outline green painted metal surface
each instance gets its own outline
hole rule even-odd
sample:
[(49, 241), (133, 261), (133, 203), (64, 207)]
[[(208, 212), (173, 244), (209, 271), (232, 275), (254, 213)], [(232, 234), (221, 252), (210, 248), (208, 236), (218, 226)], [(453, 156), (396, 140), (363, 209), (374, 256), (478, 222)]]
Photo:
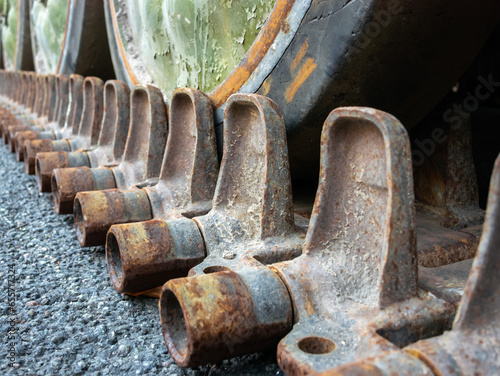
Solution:
[[(276, 0), (151, 0), (147, 1), (127, 0), (114, 0), (115, 10), (118, 14), (126, 3), (129, 25), (119, 24), (120, 36), (126, 50), (128, 59), (139, 59), (144, 65), (146, 70), (158, 86), (167, 92), (182, 86), (197, 88), (209, 92), (219, 85), (239, 63), (254, 41), (272, 10)], [(130, 43), (134, 43), (135, 57), (130, 52)]]
[(2, 37), (4, 61), (5, 69), (9, 70), (13, 70), (14, 68), (16, 49), (17, 36), (18, 14), (18, 4), (17, 0), (4, 0), (3, 8), (5, 16), (4, 21), (2, 25)]
[(37, 70), (43, 73), (56, 73), (62, 48), (67, 18), (69, 0), (47, 0), (46, 2), (38, 1), (34, 1), (31, 11), (32, 29), (32, 33), (35, 33), (34, 38), (36, 42), (33, 46), (35, 58), (37, 62)]

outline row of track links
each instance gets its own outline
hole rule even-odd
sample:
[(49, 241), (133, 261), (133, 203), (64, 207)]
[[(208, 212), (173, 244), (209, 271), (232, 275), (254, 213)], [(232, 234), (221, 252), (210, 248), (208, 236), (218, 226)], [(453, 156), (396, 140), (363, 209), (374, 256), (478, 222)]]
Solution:
[[(224, 116), (223, 158), (219, 169), (211, 102), (202, 91), (184, 88), (173, 91), (168, 109), (158, 88), (141, 84), (130, 89), (122, 82), (111, 80), (104, 83), (98, 78), (1, 71), (0, 76), (0, 131), (4, 141), (25, 165), (27, 174), (36, 174), (39, 190), (52, 193), (55, 210), (61, 214), (74, 213), (77, 238), (83, 246), (106, 244), (106, 258), (112, 282), (117, 291), (136, 294), (160, 287), (160, 316), (165, 342), (177, 365), (191, 367), (278, 346), (278, 362), (287, 375), (372, 375), (497, 374), (500, 370), (497, 345), (500, 338), (500, 285), (499, 222), (500, 160), (494, 168), (483, 236), (468, 279), (456, 292), (456, 283), (442, 284), (431, 291), (419, 281), (416, 244), (416, 227), (410, 145), (407, 132), (398, 120), (384, 112), (367, 108), (347, 107), (334, 110), (324, 124), (321, 143), (321, 174), (311, 219), (294, 211), (284, 119), (274, 101), (259, 95), (235, 94), (228, 100)], [(467, 275), (471, 263), (452, 264)], [(447, 273), (444, 265), (436, 273)]]

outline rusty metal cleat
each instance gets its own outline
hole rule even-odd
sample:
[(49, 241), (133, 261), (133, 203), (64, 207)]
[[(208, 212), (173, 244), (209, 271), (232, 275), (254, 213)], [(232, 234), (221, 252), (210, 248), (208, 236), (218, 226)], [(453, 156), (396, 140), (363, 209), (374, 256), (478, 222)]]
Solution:
[(24, 120), (30, 116), (34, 108), (33, 101), (36, 96), (36, 83), (34, 80), (36, 76), (34, 72), (21, 72), (11, 72), (5, 76), (7, 76), (5, 81), (6, 85), (5, 89), (7, 90), (4, 106), (4, 110), (0, 119), (0, 134), (6, 144), (8, 141), (8, 127), (12, 125), (22, 125)]
[[(55, 209), (58, 214), (73, 214), (73, 204), (76, 194), (81, 191), (91, 191), (94, 187), (93, 180), (98, 182), (105, 181), (99, 187), (105, 189), (115, 186), (113, 174), (106, 170), (92, 169), (99, 166), (107, 166), (118, 165), (121, 161), (125, 145), (130, 123), (129, 111), (130, 107), (130, 90), (125, 83), (111, 79), (104, 85), (104, 105), (105, 111), (103, 116), (100, 135), (97, 148), (89, 151), (83, 151), (88, 157), (82, 161), (86, 164), (78, 168), (74, 162), (71, 168), (55, 168), (52, 174), (51, 185), (52, 197)], [(96, 175), (94, 180), (92, 174)]]
[(438, 337), (417, 342), (407, 347), (405, 351), (421, 360), (424, 364), (429, 365), (433, 372), (441, 374), (452, 374), (466, 375), (477, 374), (492, 375), (500, 373), (500, 361), (498, 355), (500, 336), (500, 255), (497, 248), (500, 241), (500, 202), (500, 158), (497, 157), (490, 186), (485, 224), (477, 255), (471, 268), (469, 277), (463, 291), (463, 296), (451, 330)]
[[(375, 319), (396, 324), (405, 323), (408, 337), (431, 335), (450, 325), (459, 298), (448, 289), (442, 293), (449, 301), (418, 288), (414, 198), (409, 140), (406, 131), (398, 120), (388, 114), (372, 109), (346, 107), (333, 111), (325, 123), (322, 136), (320, 181), (302, 255), (287, 261), (263, 261), (257, 257), (236, 266), (222, 265), (231, 268), (208, 275), (171, 280), (163, 288), (160, 304), (162, 327), (167, 346), (175, 361), (182, 366), (192, 366), (263, 349), (259, 345), (265, 338), (262, 332), (268, 322), (283, 325), (275, 337), (284, 336), (278, 346), (278, 363), (287, 375), (301, 375), (323, 371), (353, 360), (364, 344), (362, 335)], [(243, 315), (260, 316), (260, 320), (239, 321)], [(396, 346), (387, 341), (376, 345), (378, 349)], [(281, 287), (269, 288), (271, 278), (275, 278)], [(272, 298), (265, 299), (259, 294), (265, 290)], [(246, 336), (239, 333), (239, 328), (245, 328)], [(209, 238), (203, 230), (205, 240)]]
[[(434, 335), (449, 327), (458, 303), (460, 290), (464, 283), (463, 273), (458, 275), (452, 286), (431, 284), (428, 289), (418, 287), (414, 196), (409, 142), (405, 130), (395, 118), (382, 112), (368, 109), (361, 110), (339, 109), (332, 113), (325, 124), (322, 136), (321, 167), (320, 182), (303, 256), (291, 262), (271, 266), (286, 283), (294, 304), (295, 327), (278, 345), (278, 364), (289, 375), (300, 375), (323, 371), (350, 361), (363, 352), (381, 352), (416, 339)], [(375, 327), (393, 341), (379, 337), (380, 341), (372, 341), (367, 332), (374, 333)]]
[[(58, 128), (62, 112), (65, 112), (67, 108), (68, 96), (68, 77), (64, 75), (54, 76), (55, 94), (52, 95), (52, 99), (55, 99), (55, 105), (50, 110), (49, 117), (50, 121), (46, 124), (42, 126), (34, 126), (28, 131), (24, 131), (16, 133), (16, 155), (22, 154), (26, 166), (28, 163), (27, 161), (28, 157), (26, 151), (27, 143), (33, 140), (42, 139), (54, 139), (54, 135)], [(31, 174), (34, 174), (34, 168), (33, 169)], [(20, 149), (21, 145), (23, 145), (21, 151)], [(33, 166), (34, 166), (34, 162), (32, 162)]]
[(2, 104), (1, 116), (0, 120), (9, 119), (13, 118), (16, 115), (22, 114), (26, 108), (27, 104), (28, 87), (26, 85), (30, 83), (30, 75), (34, 72), (18, 71), (16, 72), (3, 72), (2, 81), (4, 93), (1, 98)]
[[(292, 307), (286, 287), (279, 277), (263, 264), (292, 259), (300, 254), (304, 239), (305, 231), (295, 224), (284, 120), (274, 102), (262, 96), (235, 93), (228, 101), (224, 118), (224, 154), (211, 211), (207, 215), (193, 218), (202, 233), (207, 255), (206, 259), (189, 272), (190, 277), (171, 280), (163, 286), (160, 301), (160, 313), (164, 338), (171, 354), (178, 365), (190, 367), (242, 354), (272, 347), (292, 328)], [(237, 274), (232, 270), (246, 270)]]
[(45, 75), (36, 76), (36, 75), (24, 85), (21, 83), (19, 87), (19, 94), (17, 101), (22, 101), (23, 95), (23, 88), (31, 88), (35, 87), (34, 109), (32, 115), (33, 116), (22, 116), (25, 115), (19, 108), (16, 115), (16, 122), (13, 124), (8, 123), (3, 126), (3, 135), (4, 143), (8, 144), (10, 152), (15, 152), (15, 143), (14, 139), (15, 135), (18, 131), (29, 130), (39, 116), (43, 116), (46, 92), (45, 89)]
[[(37, 140), (53, 140), (57, 139), (57, 135), (60, 130), (63, 129), (65, 124), (69, 101), (69, 84), (70, 78), (65, 75), (57, 75), (56, 79), (58, 102), (54, 122), (47, 126), (47, 130), (41, 131), (32, 131), (32, 137), (30, 134), (24, 144), (24, 156), (25, 170), (27, 174), (31, 175), (35, 174), (36, 149), (33, 147), (31, 142)], [(22, 133), (16, 137), (20, 138)]]
[(70, 76), (68, 85), (69, 99), (66, 112), (61, 114), (60, 119), (64, 124), (63, 128), (55, 132), (53, 140), (49, 137), (41, 139), (29, 141), (25, 142), (25, 156), (26, 154), (25, 166), (27, 171), (35, 173), (36, 157), (38, 153), (54, 151), (54, 140), (62, 140), (69, 139), (78, 135), (78, 132), (83, 110), (83, 77), (79, 75), (74, 74)]
[(17, 160), (21, 162), (24, 161), (25, 141), (36, 139), (39, 137), (39, 132), (52, 129), (55, 125), (53, 123), (56, 119), (58, 103), (59, 103), (58, 93), (55, 75), (46, 75), (44, 78), (45, 81), (44, 85), (45, 95), (43, 111), (43, 116), (37, 120), (37, 124), (29, 127), (29, 130), (20, 131), (14, 134), (12, 141), (14, 145)]
[(34, 85), (36, 85), (35, 93), (36, 97), (34, 102), (35, 108), (34, 112), (30, 111), (27, 104), (26, 104), (30, 97), (30, 94), (26, 92), (21, 94), (19, 99), (21, 102), (25, 102), (25, 105), (20, 105), (17, 109), (16, 118), (20, 121), (15, 125), (11, 125), (7, 126), (8, 132), (9, 143), (11, 147), (15, 147), (15, 137), (18, 131), (28, 130), (41, 124), (46, 118), (48, 107), (47, 103), (51, 101), (51, 93), (48, 82), (48, 75), (36, 75), (33, 82), (30, 81), (29, 76), (23, 75), (24, 79), (21, 85), (21, 90), (27, 90)]
[[(414, 130), (413, 137), (415, 141), (413, 153), (414, 167), (414, 181), (417, 215), (418, 259), (419, 265), (430, 268), (449, 264), (473, 258), (477, 251), (481, 233), (482, 223), (484, 219), (484, 210), (479, 208), (479, 198), (475, 167), (473, 162), (472, 147), (472, 130), (470, 118), (451, 127), (442, 118), (441, 111), (434, 111)], [(446, 136), (442, 143), (436, 144), (434, 152), (429, 155), (425, 155), (418, 149), (419, 139), (427, 139), (435, 129), (443, 130)]]
[(91, 169), (91, 180), (87, 182), (93, 191), (87, 192), (80, 192), (75, 196), (74, 207), (75, 226), (78, 240), (82, 246), (105, 245), (106, 233), (112, 224), (142, 221), (152, 218), (151, 209), (147, 195), (141, 188), (157, 183), (160, 172), (162, 158), (165, 148), (168, 130), (167, 121), (167, 108), (160, 90), (154, 86), (146, 85), (136, 85), (131, 92), (131, 107), (129, 131), (122, 160), (119, 165), (112, 167), (103, 167)]
[(162, 285), (166, 280), (166, 276), (175, 277), (185, 276), (192, 267), (202, 261), (205, 256), (203, 240), (196, 224), (188, 218), (205, 214), (210, 210), (218, 173), (218, 162), (213, 117), (213, 111), (209, 98), (199, 90), (181, 88), (174, 91), (170, 100), (169, 123), (169, 134), (158, 184), (142, 188), (151, 206), (151, 217), (145, 219), (156, 218), (143, 222), (113, 225), (107, 234), (106, 251), (108, 266), (113, 284), (119, 292), (138, 292)]
[[(321, 373), (323, 376), (360, 375), (386, 376), (393, 375), (495, 375), (500, 373), (500, 362), (498, 356), (498, 344), (500, 340), (500, 275), (498, 271), (500, 267), (500, 255), (498, 251), (500, 219), (499, 197), (500, 187), (500, 158), (497, 157), (490, 186), (486, 219), (480, 245), (472, 266), (454, 322), (452, 330), (435, 337), (418, 341), (405, 347), (400, 346), (380, 354), (355, 361)], [(375, 332), (381, 336), (385, 333)]]
[(2, 94), (0, 98), (1, 102), (0, 117), (0, 126), (3, 127), (4, 123), (10, 121), (14, 119), (14, 114), (18, 105), (18, 101), (17, 103), (19, 88), (20, 90), (19, 82), (23, 73), (22, 71), (14, 72), (2, 71), (2, 79), (0, 82), (2, 86)]
[(41, 104), (41, 111), (38, 115), (34, 120), (33, 128), (38, 129), (43, 128), (52, 121), (56, 109), (57, 103), (56, 80), (55, 75), (51, 74), (47, 74), (42, 76), (39, 76), (41, 85), (41, 90), (43, 90), (43, 101)]
[(78, 135), (70, 139), (51, 141), (53, 152), (47, 152), (37, 153), (35, 164), (36, 179), (38, 187), (41, 192), (51, 192), (51, 181), (52, 173), (55, 168), (61, 168), (83, 166), (88, 166), (89, 164), (87, 153), (78, 149), (88, 149), (96, 146), (98, 140), (102, 118), (103, 110), (103, 88), (104, 84), (102, 80), (96, 77), (86, 77), (83, 83), (84, 102), (83, 109), (79, 126)]

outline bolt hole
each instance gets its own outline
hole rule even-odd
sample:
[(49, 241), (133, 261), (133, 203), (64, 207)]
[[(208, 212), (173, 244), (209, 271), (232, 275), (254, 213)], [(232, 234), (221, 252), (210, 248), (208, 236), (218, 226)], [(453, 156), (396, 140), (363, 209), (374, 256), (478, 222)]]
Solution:
[(40, 191), (42, 190), (42, 183), (41, 166), (40, 161), (37, 157), (36, 162), (35, 171), (37, 184)]
[(37, 177), (41, 172), (41, 168), (40, 161), (38, 158), (36, 161), (36, 173)]
[[(174, 350), (182, 357), (186, 356), (188, 349), (188, 337), (185, 319), (181, 306), (177, 298), (173, 292), (169, 290), (164, 290), (160, 298), (160, 310), (162, 325), (162, 330), (165, 341), (169, 347), (170, 351)], [(175, 347), (172, 350), (171, 346)]]
[(54, 207), (55, 207), (57, 211), (59, 207), (59, 196), (57, 180), (55, 174), (52, 174), (51, 179), (51, 193), (53, 201)]
[(74, 222), (76, 230), (77, 237), (81, 244), (83, 244), (85, 239), (85, 229), (84, 218), (82, 209), (80, 201), (78, 198), (75, 198), (74, 203)]
[(310, 336), (312, 337), (307, 337), (302, 339), (298, 342), (298, 346), (300, 350), (306, 353), (318, 355), (319, 354), (326, 354), (331, 352), (336, 349), (336, 344), (332, 341), (326, 338), (322, 337)]
[(107, 262), (111, 278), (113, 284), (117, 290), (121, 291), (123, 284), (122, 280), (123, 276), (123, 272), (121, 256), (120, 249), (118, 242), (114, 234), (110, 231), (107, 236), (106, 253)]
[(205, 268), (204, 267), (203, 271), (205, 274), (209, 274), (224, 271), (230, 271), (232, 270), (224, 266), (210, 266)]

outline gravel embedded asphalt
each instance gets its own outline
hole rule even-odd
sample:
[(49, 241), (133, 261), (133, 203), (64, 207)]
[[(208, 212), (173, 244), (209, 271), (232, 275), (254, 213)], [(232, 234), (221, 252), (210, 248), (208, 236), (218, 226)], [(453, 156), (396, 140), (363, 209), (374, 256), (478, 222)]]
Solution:
[[(36, 186), (35, 178), (24, 173), (24, 164), (16, 161), (5, 145), (0, 145), (0, 249), (1, 317), (0, 374), (17, 375), (182, 375), (283, 375), (276, 363), (275, 351), (250, 355), (195, 369), (181, 369), (172, 360), (162, 339), (157, 299), (117, 294), (109, 280), (103, 247), (81, 248), (75, 236), (72, 216), (58, 216), (53, 209), (49, 194), (40, 194)], [(9, 360), (12, 340), (16, 342), (14, 363)], [(9, 293), (15, 290), (15, 304)], [(13, 328), (15, 333), (13, 337), (8, 334)], [(15, 270), (15, 285), (12, 279)]]

